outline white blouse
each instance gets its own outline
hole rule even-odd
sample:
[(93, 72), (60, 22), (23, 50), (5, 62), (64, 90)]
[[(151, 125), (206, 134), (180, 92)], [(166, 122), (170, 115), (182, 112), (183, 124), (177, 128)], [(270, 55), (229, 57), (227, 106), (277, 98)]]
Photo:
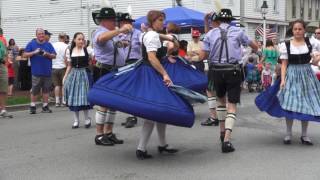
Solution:
[[(71, 57), (75, 57), (80, 56), (85, 56), (85, 54), (84, 49), (81, 50), (79, 54), (79, 52), (75, 52), (75, 50), (72, 54), (72, 55), (70, 58), (70, 50), (69, 47), (66, 51), (66, 57), (68, 62), (72, 62), (71, 61)], [(89, 58), (92, 58), (93, 56), (93, 51), (86, 50), (88, 51)]]
[[(291, 42), (290, 47), (290, 53), (293, 54), (304, 54), (309, 52), (309, 50), (307, 46), (307, 44), (306, 44), (299, 46), (294, 46)], [(288, 59), (287, 49), (285, 43), (286, 42), (284, 42), (280, 44), (279, 49), (280, 55), (280, 59)], [(318, 45), (314, 43), (310, 42), (310, 43), (312, 46), (312, 53), (313, 53), (318, 50), (316, 50), (316, 49)]]
[(143, 44), (145, 45), (147, 53), (148, 52), (157, 51), (160, 47), (161, 49), (161, 43), (160, 38), (158, 33), (154, 31), (149, 31), (143, 35), (142, 36)]

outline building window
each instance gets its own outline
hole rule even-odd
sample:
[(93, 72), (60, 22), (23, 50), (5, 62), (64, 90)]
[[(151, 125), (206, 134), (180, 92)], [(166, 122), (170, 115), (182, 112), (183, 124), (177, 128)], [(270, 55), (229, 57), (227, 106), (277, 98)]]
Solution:
[(273, 3), (273, 8), (274, 12), (278, 13), (279, 11), (279, 0), (274, 0)]
[(296, 18), (296, 0), (292, 0), (292, 18)]
[(300, 16), (303, 20), (304, 18), (304, 0), (300, 0)]
[(312, 0), (308, 0), (308, 19), (311, 20), (312, 18)]

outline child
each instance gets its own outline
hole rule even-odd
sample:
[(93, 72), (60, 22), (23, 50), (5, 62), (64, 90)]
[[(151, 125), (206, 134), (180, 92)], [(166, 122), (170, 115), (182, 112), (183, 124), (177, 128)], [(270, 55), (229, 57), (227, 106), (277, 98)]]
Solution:
[(271, 86), (272, 80), (272, 74), (270, 68), (271, 64), (270, 63), (266, 63), (265, 68), (262, 72), (262, 78), (261, 80), (263, 88), (266, 89)]
[(14, 95), (13, 94), (13, 87), (15, 75), (14, 71), (13, 64), (12, 60), (13, 56), (10, 52), (9, 55), (9, 56), (8, 60), (6, 64), (8, 72), (8, 91), (7, 95), (10, 96)]
[(246, 76), (247, 74), (246, 80), (248, 84), (248, 88), (249, 92), (253, 92), (252, 85), (256, 80), (256, 76), (257, 77), (254, 63), (254, 59), (251, 57), (249, 57), (248, 60), (248, 64), (246, 66)]

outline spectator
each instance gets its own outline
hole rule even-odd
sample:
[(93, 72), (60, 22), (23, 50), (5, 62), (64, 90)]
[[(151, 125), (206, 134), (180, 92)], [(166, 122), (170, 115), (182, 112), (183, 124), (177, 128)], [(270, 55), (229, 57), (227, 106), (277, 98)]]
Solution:
[[(16, 57), (18, 56), (19, 52), (19, 48), (16, 44), (14, 39), (10, 39), (9, 42), (8, 48), (8, 52), (9, 56), (11, 53), (12, 58), (12, 60), (11, 58), (14, 74), (14, 87), (17, 88), (19, 87), (19, 83), (18, 79), (19, 73), (19, 64), (17, 60), (16, 62)], [(10, 85), (10, 82), (9, 83)]]
[(6, 39), (3, 35), (3, 30), (4, 29), (0, 28), (0, 42), (2, 42), (5, 47), (7, 47), (7, 43)]
[(21, 48), (19, 51), (19, 53), (16, 59), (19, 63), (19, 73), (18, 77), (19, 85), (21, 90), (30, 90), (31, 88), (31, 67), (29, 58), (24, 57), (22, 56), (24, 52), (24, 48)]
[(200, 55), (201, 47), (203, 46), (201, 41), (200, 40), (200, 36), (201, 34), (199, 30), (193, 30), (192, 33), (192, 41), (188, 43), (187, 49), (187, 53), (191, 60), (194, 66), (199, 70), (203, 72), (204, 72), (204, 62), (200, 60), (199, 55)]
[(55, 103), (56, 107), (60, 107), (62, 104), (62, 96), (63, 98), (62, 91), (62, 81), (66, 71), (65, 55), (68, 45), (66, 44), (65, 43), (66, 34), (64, 33), (60, 33), (58, 37), (59, 42), (53, 43), (53, 44), (56, 54), (56, 58), (52, 60), (52, 78), (53, 84), (55, 88), (54, 90), (55, 96)]
[(45, 41), (49, 42), (51, 37), (52, 33), (51, 33), (47, 30), (45, 30)]
[(41, 90), (42, 90), (43, 103), (42, 112), (49, 113), (53, 112), (49, 109), (48, 102), (49, 94), (52, 83), (51, 82), (52, 59), (56, 58), (56, 53), (51, 43), (47, 42), (45, 38), (45, 31), (39, 27), (36, 31), (36, 39), (34, 39), (28, 43), (25, 49), (24, 56), (30, 59), (31, 63), (32, 77), (31, 102), (30, 107), (30, 114), (36, 114), (36, 105), (35, 105), (37, 94), (38, 96)]
[(65, 44), (69, 45), (70, 39), (69, 35), (66, 35), (65, 40)]
[(11, 54), (10, 53), (7, 59), (6, 65), (8, 74), (8, 90), (7, 94), (8, 96), (12, 96), (13, 94), (13, 86), (15, 79), (15, 73), (13, 65), (13, 55)]
[(11, 117), (13, 116), (9, 115), (5, 108), (6, 107), (6, 103), (8, 84), (8, 80), (6, 67), (4, 66), (6, 57), (6, 46), (2, 43), (4, 42), (0, 41), (0, 111), (1, 109), (0, 116), (3, 117)]
[(187, 50), (188, 42), (184, 40), (181, 40), (179, 43), (180, 47), (179, 45), (179, 54), (178, 52), (179, 56), (186, 58), (187, 59), (188, 59), (187, 54)]

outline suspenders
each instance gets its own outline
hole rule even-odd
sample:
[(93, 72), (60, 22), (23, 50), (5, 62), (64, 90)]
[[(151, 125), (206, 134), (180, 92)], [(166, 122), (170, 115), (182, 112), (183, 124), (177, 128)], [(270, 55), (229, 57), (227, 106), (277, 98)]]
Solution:
[(220, 49), (219, 60), (219, 64), (221, 64), (222, 53), (223, 51), (223, 47), (225, 44), (226, 52), (227, 63), (229, 63), (229, 59), (228, 48), (227, 41), (228, 37), (227, 36), (228, 30), (230, 27), (229, 25), (226, 30), (225, 30), (220, 27), (217, 27), (220, 29), (221, 37), (221, 44)]

